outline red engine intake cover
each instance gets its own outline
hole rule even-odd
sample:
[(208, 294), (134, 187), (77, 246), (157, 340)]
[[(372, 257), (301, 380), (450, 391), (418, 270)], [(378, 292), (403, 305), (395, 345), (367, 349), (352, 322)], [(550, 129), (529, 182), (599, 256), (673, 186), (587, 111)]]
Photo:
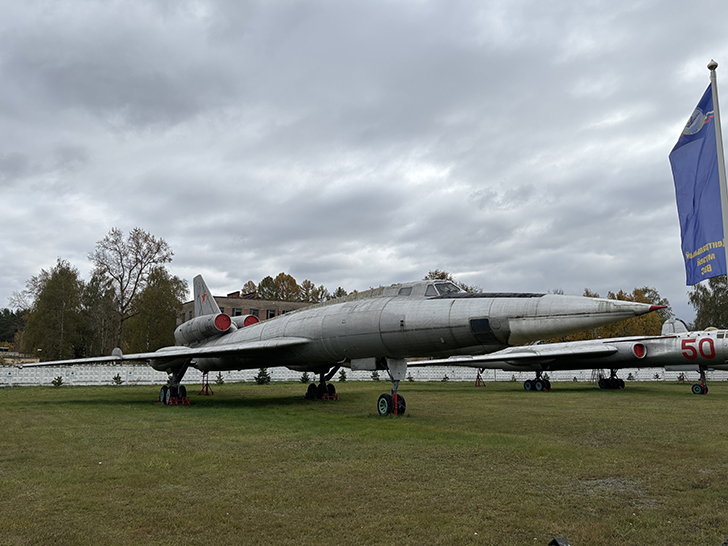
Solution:
[(221, 332), (225, 332), (230, 328), (231, 324), (231, 320), (229, 316), (223, 313), (219, 313), (215, 318), (214, 324), (217, 329)]

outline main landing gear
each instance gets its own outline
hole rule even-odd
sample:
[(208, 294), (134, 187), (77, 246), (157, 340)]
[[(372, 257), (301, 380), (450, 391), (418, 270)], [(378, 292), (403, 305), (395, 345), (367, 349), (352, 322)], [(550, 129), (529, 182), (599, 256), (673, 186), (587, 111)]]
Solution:
[(699, 366), (700, 379), (700, 383), (693, 384), (691, 389), (693, 394), (703, 394), (703, 395), (708, 393), (708, 387), (706, 382), (705, 367)]
[(524, 390), (529, 391), (551, 391), (551, 385), (549, 379), (542, 379), (542, 371), (536, 371), (536, 378), (533, 380), (528, 380), (523, 383)]
[(333, 400), (338, 400), (335, 387), (332, 383), (326, 383), (333, 378), (335, 373), (339, 370), (340, 366), (336, 366), (330, 370), (328, 374), (324, 372), (320, 372), (320, 381), (318, 385), (314, 383), (309, 384), (307, 391), (303, 398), (310, 399)]
[(625, 388), (625, 382), (621, 379), (616, 376), (617, 370), (615, 369), (610, 369), (610, 378), (600, 378), (598, 384), (601, 389), (620, 389), (620, 390)]
[(170, 386), (165, 385), (161, 387), (159, 395), (159, 401), (165, 405), (190, 405), (185, 386), (180, 384), (183, 377), (187, 370), (188, 366), (186, 363), (185, 365), (172, 371), (170, 374)]
[(377, 409), (380, 416), (385, 416), (390, 414), (399, 415), (404, 415), (406, 411), (406, 402), (404, 397), (397, 392), (400, 381), (406, 376), (406, 361), (402, 359), (395, 359), (385, 358), (384, 361), (385, 368), (389, 374), (392, 385), (391, 394), (387, 393), (381, 394), (377, 403)]

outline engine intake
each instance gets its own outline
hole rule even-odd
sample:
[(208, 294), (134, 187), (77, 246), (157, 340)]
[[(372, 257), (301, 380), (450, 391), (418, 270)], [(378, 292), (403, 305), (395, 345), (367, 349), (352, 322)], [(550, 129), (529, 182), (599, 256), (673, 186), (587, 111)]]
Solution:
[(196, 317), (178, 326), (174, 333), (177, 344), (188, 344), (194, 342), (203, 340), (214, 336), (223, 334), (233, 329), (238, 329), (233, 324), (230, 317), (223, 313), (215, 315), (205, 315), (200, 317)]

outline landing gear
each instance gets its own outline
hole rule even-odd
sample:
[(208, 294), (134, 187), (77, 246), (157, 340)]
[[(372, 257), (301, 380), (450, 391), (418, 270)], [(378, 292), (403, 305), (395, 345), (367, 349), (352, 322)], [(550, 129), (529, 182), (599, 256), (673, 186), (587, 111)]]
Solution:
[(400, 415), (404, 415), (406, 411), (406, 402), (404, 397), (397, 392), (400, 381), (405, 378), (407, 365), (405, 360), (401, 359), (393, 359), (387, 358), (380, 360), (389, 374), (392, 385), (391, 394), (385, 393), (380, 396), (377, 403), (377, 409), (380, 416), (385, 416), (391, 414)]
[(708, 387), (706, 381), (705, 368), (702, 366), (699, 367), (700, 379), (700, 383), (693, 384), (691, 389), (693, 394), (703, 394), (703, 395), (708, 393)]
[(385, 416), (393, 413), (396, 415), (403, 415), (406, 411), (406, 402), (404, 396), (396, 393), (392, 394), (384, 393), (378, 398), (377, 408), (380, 416)]
[(326, 383), (333, 378), (335, 373), (339, 370), (340, 366), (336, 366), (330, 370), (327, 375), (325, 371), (320, 373), (320, 381), (318, 385), (314, 383), (309, 384), (304, 398), (309, 399), (332, 400), (338, 400), (335, 386), (331, 383)]
[(620, 390), (625, 388), (625, 382), (621, 379), (616, 376), (617, 370), (615, 369), (610, 369), (610, 378), (600, 378), (598, 384), (601, 389), (618, 389)]
[(523, 383), (524, 390), (529, 391), (551, 391), (551, 384), (549, 380), (542, 378), (542, 371), (536, 371), (536, 378), (533, 380), (528, 380)]
[(170, 372), (170, 385), (161, 387), (158, 401), (165, 405), (190, 405), (189, 399), (187, 396), (186, 387), (180, 383), (186, 372), (189, 364), (187, 364), (175, 369)]

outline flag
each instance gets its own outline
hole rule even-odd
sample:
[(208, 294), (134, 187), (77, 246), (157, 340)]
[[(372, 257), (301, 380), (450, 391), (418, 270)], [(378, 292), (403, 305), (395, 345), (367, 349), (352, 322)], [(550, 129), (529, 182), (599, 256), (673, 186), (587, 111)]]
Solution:
[(705, 92), (669, 156), (673, 174), (682, 240), (682, 251), (685, 262), (687, 285), (693, 285), (712, 277), (726, 274), (726, 262), (721, 203), (720, 182), (712, 89), (712, 83)]

